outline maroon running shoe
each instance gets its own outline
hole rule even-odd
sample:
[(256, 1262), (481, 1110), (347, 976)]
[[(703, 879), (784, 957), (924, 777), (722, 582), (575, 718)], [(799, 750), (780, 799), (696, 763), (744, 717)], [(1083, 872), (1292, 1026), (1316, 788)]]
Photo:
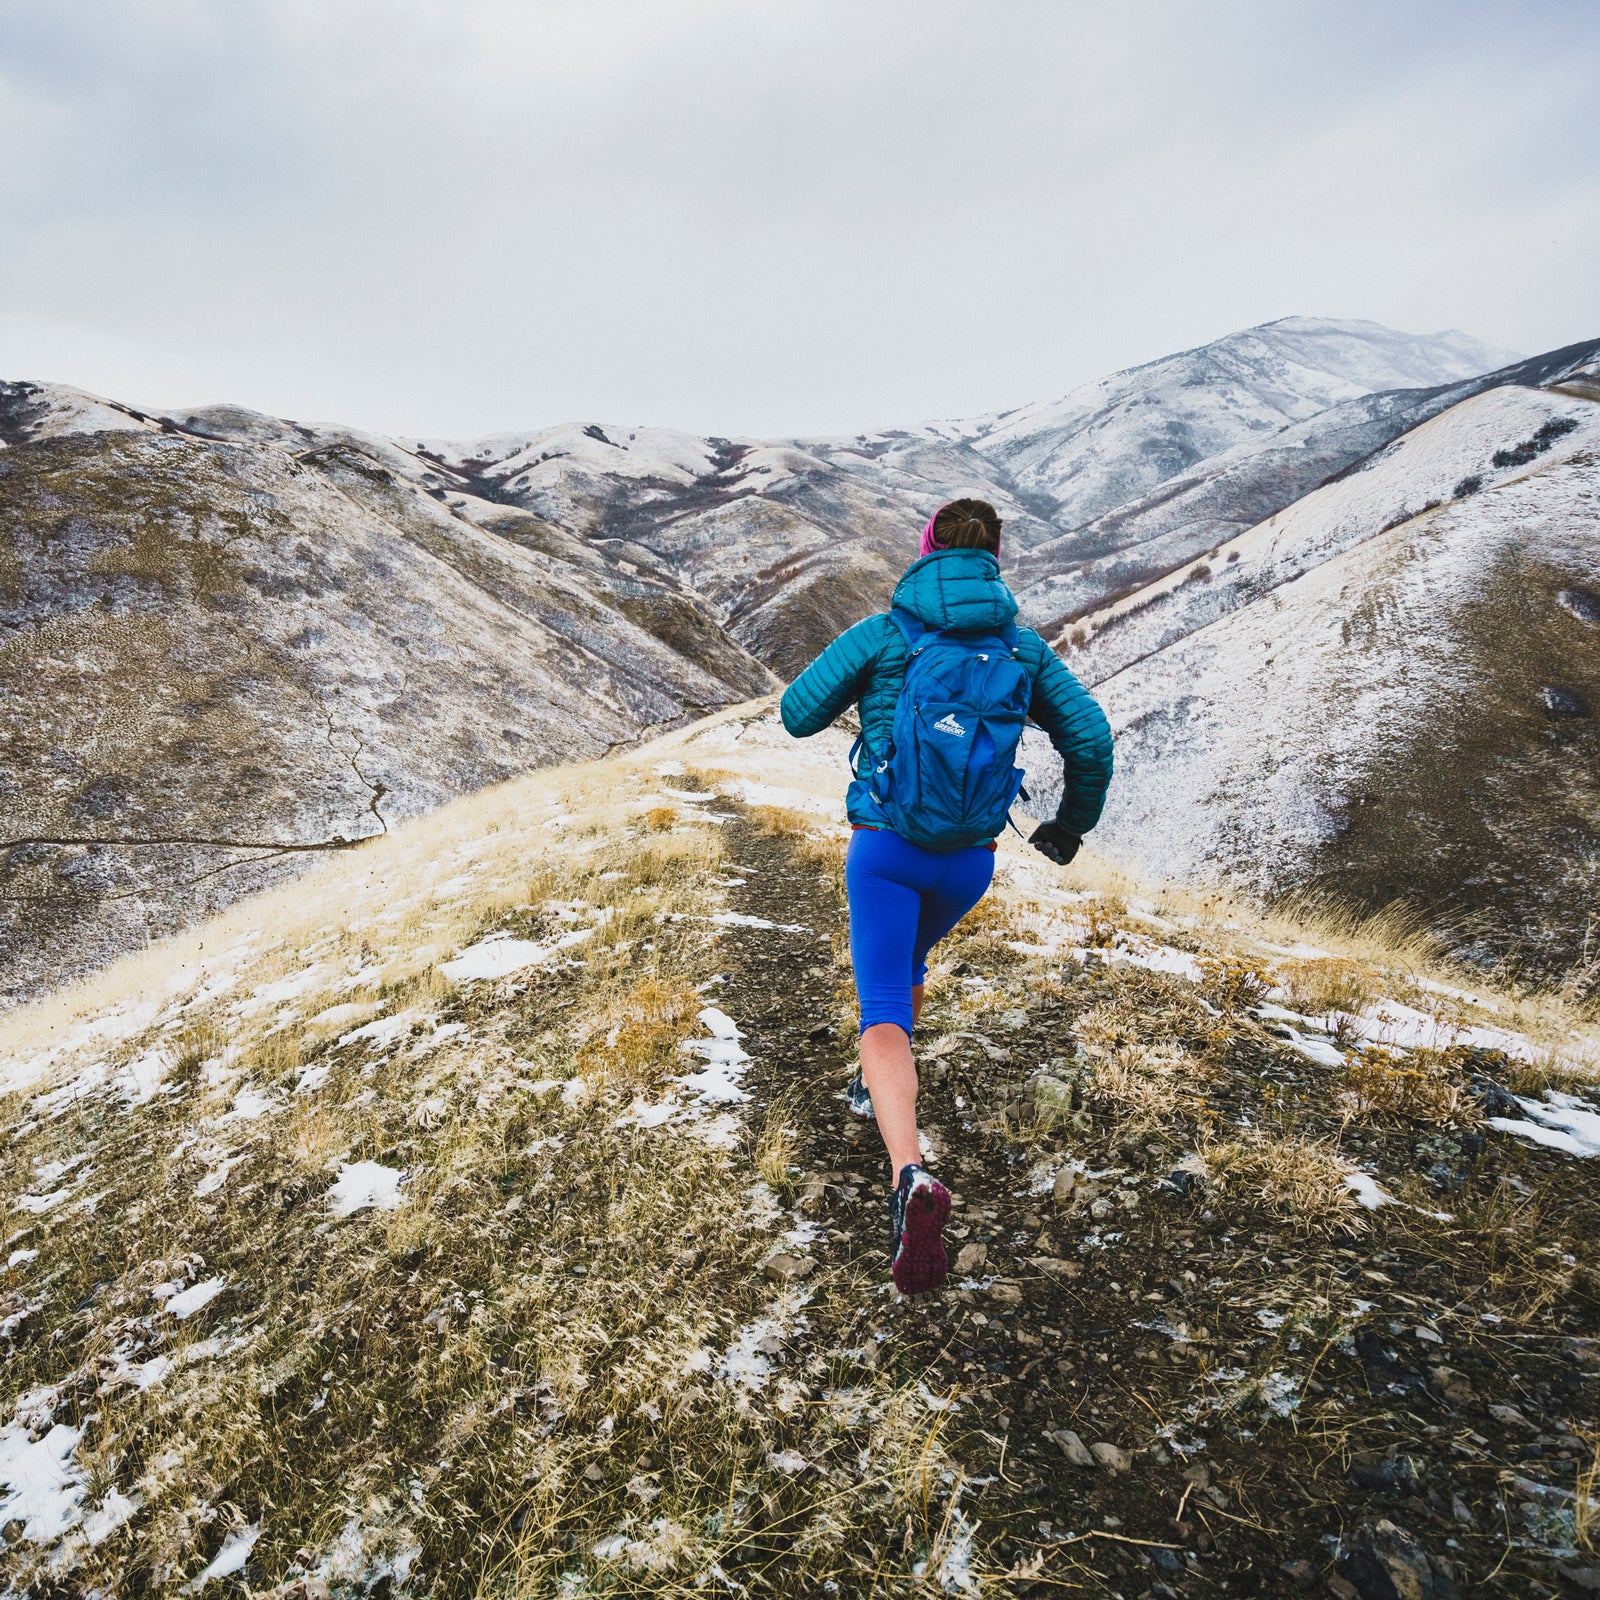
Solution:
[(891, 1276), (900, 1293), (911, 1296), (932, 1292), (944, 1283), (950, 1266), (941, 1233), (951, 1214), (950, 1192), (920, 1165), (910, 1164), (903, 1168), (897, 1185), (889, 1198), (891, 1229)]

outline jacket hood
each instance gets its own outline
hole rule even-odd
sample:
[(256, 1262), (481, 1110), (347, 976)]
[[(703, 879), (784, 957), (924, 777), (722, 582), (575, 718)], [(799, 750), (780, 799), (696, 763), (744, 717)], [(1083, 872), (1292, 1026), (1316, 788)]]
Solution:
[(910, 612), (930, 627), (968, 632), (993, 632), (1013, 622), (1018, 612), (1017, 601), (1000, 577), (997, 558), (986, 551), (966, 549), (939, 550), (915, 562), (905, 572), (894, 590), (892, 605)]

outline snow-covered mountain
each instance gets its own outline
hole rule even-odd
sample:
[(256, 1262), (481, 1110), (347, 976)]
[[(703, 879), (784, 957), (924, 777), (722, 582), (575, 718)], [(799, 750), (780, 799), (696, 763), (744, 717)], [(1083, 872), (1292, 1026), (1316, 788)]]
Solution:
[(1369, 322), (1292, 317), (1264, 325), (1086, 384), (1059, 399), (939, 429), (1005, 468), (1019, 490), (1051, 502), (1051, 521), (1075, 528), (1140, 497), (1199, 463), (1345, 402), (1383, 391), (1420, 389), (1474, 377), (1517, 361), (1518, 353), (1492, 348), (1455, 331), (1428, 336), (1400, 333)]
[(775, 670), (791, 676), (841, 627), (882, 606), (910, 554), (910, 533), (941, 501), (966, 492), (992, 499), (1007, 521), (1014, 584), (1029, 622), (1051, 626), (1175, 565), (1283, 505), (1466, 392), (1501, 379), (1482, 376), (1516, 358), (1456, 333), (1409, 336), (1370, 323), (1291, 318), (1118, 374), (1056, 400), (989, 417), (830, 439), (700, 439), (665, 430), (590, 423), (468, 441), (396, 440), (420, 462), (432, 488), (511, 502), (595, 539), (614, 539), (630, 560), (660, 563), (725, 609), (732, 635)]
[(1119, 774), (1103, 827), (1105, 841), (1145, 866), (1178, 879), (1223, 878), (1272, 896), (1291, 890), (1331, 891), (1372, 907), (1403, 898), (1458, 928), (1469, 948), (1560, 969), (1582, 956), (1600, 890), (1600, 454), (1600, 351), (1593, 348), (1550, 388), (1503, 387), (1468, 398), (1191, 566), (1083, 620), (1059, 641), (1072, 666), (1092, 685), (1119, 733)]
[[(976, 493), (995, 501), (1007, 521), (1006, 569), (1030, 622), (1053, 629), (1193, 562), (1463, 399), (1495, 388), (1544, 383), (1575, 365), (1572, 351), (1519, 364), (1458, 334), (1412, 337), (1367, 324), (1293, 319), (1246, 331), (1017, 412), (842, 438), (764, 441), (586, 422), (456, 442), (303, 425), (225, 405), (156, 414), (53, 385), (0, 385), (0, 687), (0, 782), (10, 823), (0, 841), (0, 942), (10, 995), (88, 966), (290, 869), (306, 855), (530, 766), (591, 754), (792, 676), (839, 630), (885, 604), (926, 516), (947, 497)], [(1174, 639), (1193, 626), (1189, 590), (1164, 608)], [(1099, 650), (1139, 629), (1093, 625)]]

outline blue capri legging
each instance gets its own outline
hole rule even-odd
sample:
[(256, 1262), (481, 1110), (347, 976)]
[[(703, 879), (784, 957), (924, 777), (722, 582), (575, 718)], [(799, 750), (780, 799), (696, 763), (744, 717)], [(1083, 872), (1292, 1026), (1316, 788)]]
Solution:
[(860, 1006), (860, 1030), (881, 1023), (894, 1023), (910, 1035), (912, 1028), (911, 989), (926, 979), (926, 954), (982, 898), (992, 879), (995, 857), (992, 849), (979, 845), (943, 855), (927, 851), (886, 830), (858, 829), (853, 833), (846, 861), (851, 953)]

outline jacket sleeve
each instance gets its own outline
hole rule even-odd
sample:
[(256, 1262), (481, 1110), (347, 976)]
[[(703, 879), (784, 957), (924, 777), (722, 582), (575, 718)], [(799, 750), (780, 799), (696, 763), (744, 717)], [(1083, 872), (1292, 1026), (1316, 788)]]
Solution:
[(781, 698), (780, 713), (785, 729), (796, 738), (814, 735), (830, 725), (850, 705), (860, 698), (884, 642), (886, 617), (877, 614), (862, 620), (835, 639), (790, 685)]
[(1029, 715), (1046, 733), (1063, 760), (1063, 789), (1056, 820), (1069, 831), (1082, 836), (1095, 826), (1100, 817), (1113, 769), (1113, 738), (1107, 718), (1095, 700), (1043, 640), (1033, 634), (1038, 660)]

